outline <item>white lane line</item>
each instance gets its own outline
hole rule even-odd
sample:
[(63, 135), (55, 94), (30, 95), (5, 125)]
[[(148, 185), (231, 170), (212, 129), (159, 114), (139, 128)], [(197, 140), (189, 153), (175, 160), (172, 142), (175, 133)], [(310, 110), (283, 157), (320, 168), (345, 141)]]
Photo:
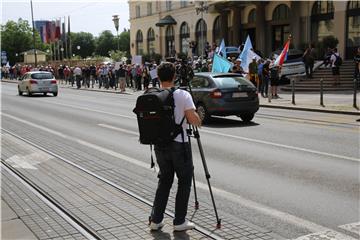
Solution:
[[(198, 131), (202, 132), (215, 135), (232, 138), (250, 142), (252, 142), (264, 144), (277, 147), (288, 149), (305, 152), (335, 158), (343, 159), (358, 162), (360, 162), (360, 158), (356, 158), (342, 155), (332, 154), (315, 150), (298, 147), (282, 144), (265, 141), (256, 139), (249, 138), (238, 136), (207, 130), (203, 128), (202, 128)], [(136, 119), (136, 117), (126, 116), (128, 115), (117, 114), (99, 110), (95, 110), (90, 108), (82, 107), (71, 105), (59, 103), (52, 103), (55, 104), (70, 107), (78, 109), (96, 112), (102, 113), (110, 115), (115, 116), (131, 119)], [(120, 129), (119, 127), (118, 130)]]
[(310, 153), (326, 156), (334, 158), (338, 158), (348, 160), (359, 162), (360, 162), (360, 159), (341, 155), (332, 154), (324, 152), (309, 149), (281, 144), (266, 141), (249, 138), (243, 137), (227, 134), (202, 129), (199, 131), (203, 132), (220, 136), (232, 138), (246, 141), (251, 142), (259, 143), (272, 146), (283, 148), (300, 151)]
[[(218, 188), (214, 187), (212, 189), (217, 195), (228, 199), (241, 205), (247, 207), (245, 208), (253, 209), (264, 214), (288, 223), (301, 228), (304, 228), (311, 232), (334, 231), (333, 230), (312, 222), (278, 210), (261, 204), (245, 198), (240, 195), (234, 194)], [(62, 134), (57, 134), (58, 136), (62, 136), (67, 139), (75, 141), (85, 146), (90, 147), (99, 151), (110, 155), (146, 169), (152, 171), (149, 167), (149, 165), (139, 160), (133, 158), (99, 146), (86, 141), (81, 140), (73, 137)], [(29, 122), (23, 119), (22, 122), (34, 127), (37, 127), (41, 129), (50, 133), (56, 132), (56, 131), (40, 126), (34, 123)], [(208, 185), (201, 182), (196, 181), (197, 186), (202, 189), (208, 191)], [(14, 119), (18, 119), (17, 117), (11, 117)], [(8, 114), (5, 115), (9, 116)]]
[(344, 229), (344, 230), (349, 232), (354, 233), (360, 236), (360, 222), (354, 222), (356, 223), (352, 223), (339, 226), (339, 228)]
[(137, 132), (132, 131), (121, 128), (115, 127), (110, 125), (104, 124), (98, 124), (98, 126), (106, 128), (113, 130), (116, 130), (117, 131), (126, 133), (134, 135), (139, 136), (139, 133)]

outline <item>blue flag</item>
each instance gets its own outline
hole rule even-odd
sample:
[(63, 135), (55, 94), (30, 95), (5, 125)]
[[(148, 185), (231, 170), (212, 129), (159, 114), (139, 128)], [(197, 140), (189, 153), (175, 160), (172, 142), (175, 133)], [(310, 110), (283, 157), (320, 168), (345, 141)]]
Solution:
[(227, 60), (227, 59), (222, 57), (218, 54), (214, 54), (212, 69), (212, 72), (216, 72), (225, 73), (229, 72), (230, 68), (232, 67), (232, 63)]
[(243, 49), (241, 53), (240, 52), (239, 60), (240, 58), (243, 62), (245, 59), (246, 54), (247, 56), (247, 51), (253, 48), (249, 35), (248, 35)]
[(218, 53), (217, 51), (218, 55), (221, 51), (223, 57), (226, 58), (226, 54), (225, 45), (224, 39), (223, 38), (218, 49)]

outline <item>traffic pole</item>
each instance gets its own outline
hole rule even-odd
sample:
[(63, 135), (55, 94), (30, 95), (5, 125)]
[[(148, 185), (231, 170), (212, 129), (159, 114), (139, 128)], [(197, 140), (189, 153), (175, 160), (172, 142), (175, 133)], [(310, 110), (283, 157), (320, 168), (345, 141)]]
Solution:
[(324, 107), (323, 98), (323, 80), (321, 77), (320, 82), (320, 105)]
[(353, 99), (353, 107), (357, 109), (358, 109), (357, 102), (357, 79), (354, 79), (353, 84), (354, 82), (353, 86), (354, 88)]
[(293, 78), (291, 82), (292, 90), (292, 104), (295, 105), (295, 81)]

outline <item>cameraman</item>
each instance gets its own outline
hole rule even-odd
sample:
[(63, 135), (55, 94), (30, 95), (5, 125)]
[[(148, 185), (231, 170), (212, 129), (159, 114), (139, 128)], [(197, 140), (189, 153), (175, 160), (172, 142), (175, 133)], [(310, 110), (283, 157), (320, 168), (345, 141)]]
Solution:
[[(185, 219), (187, 211), (193, 173), (193, 164), (190, 146), (186, 134), (187, 123), (184, 120), (182, 126), (183, 130), (183, 134), (179, 134), (173, 141), (165, 145), (155, 145), (155, 152), (160, 171), (158, 176), (159, 180), (154, 201), (151, 217), (150, 229), (155, 231), (160, 229), (164, 226), (163, 219), (170, 191), (174, 178), (175, 172), (178, 179), (178, 186), (175, 204), (175, 217), (173, 221), (174, 227), (174, 231), (183, 231), (192, 229), (196, 226), (191, 222)], [(175, 108), (174, 113), (176, 122), (179, 123), (185, 118), (191, 124), (195, 126), (201, 126), (201, 121), (198, 115), (195, 111), (195, 106), (190, 93), (184, 90), (178, 89), (173, 92)], [(169, 62), (164, 62), (159, 66), (157, 71), (161, 84), (162, 88), (169, 89), (174, 88), (175, 72), (175, 65)]]

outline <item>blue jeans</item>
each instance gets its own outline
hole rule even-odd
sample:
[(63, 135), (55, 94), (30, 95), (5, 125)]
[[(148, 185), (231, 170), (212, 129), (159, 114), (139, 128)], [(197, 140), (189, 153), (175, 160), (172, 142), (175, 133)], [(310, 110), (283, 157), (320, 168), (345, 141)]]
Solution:
[(190, 196), (192, 178), (193, 174), (193, 162), (189, 143), (183, 143), (173, 142), (165, 146), (155, 146), (155, 152), (158, 164), (160, 169), (158, 177), (159, 179), (150, 220), (155, 223), (160, 223), (163, 219), (170, 191), (174, 178), (175, 172), (178, 179), (178, 186), (175, 204), (175, 217), (173, 221), (174, 225), (178, 225), (184, 223), (187, 212), (189, 196)]

